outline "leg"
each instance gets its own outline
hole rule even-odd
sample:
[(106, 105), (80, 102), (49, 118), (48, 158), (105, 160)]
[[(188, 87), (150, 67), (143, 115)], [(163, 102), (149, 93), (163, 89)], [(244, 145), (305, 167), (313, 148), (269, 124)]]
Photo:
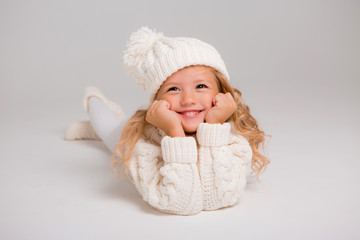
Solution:
[(88, 87), (85, 89), (83, 103), (85, 110), (89, 113), (91, 122), (85, 121), (79, 121), (72, 123), (66, 132), (65, 137), (66, 140), (102, 140), (110, 151), (113, 152), (116, 145), (121, 135), (122, 129), (125, 124), (123, 111), (119, 105), (109, 100), (95, 87)]
[(126, 122), (120, 120), (115, 113), (106, 106), (103, 101), (96, 97), (90, 97), (88, 103), (88, 107), (90, 118), (91, 123), (94, 130), (99, 137), (105, 144), (110, 151), (113, 152), (116, 145), (119, 140), (123, 126)]

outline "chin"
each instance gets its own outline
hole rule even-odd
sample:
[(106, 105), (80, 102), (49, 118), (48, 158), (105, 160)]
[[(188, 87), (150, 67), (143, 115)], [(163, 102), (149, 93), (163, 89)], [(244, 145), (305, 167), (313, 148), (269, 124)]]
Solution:
[(184, 128), (184, 132), (188, 135), (191, 135), (196, 133), (197, 131), (198, 126), (193, 126), (195, 127)]

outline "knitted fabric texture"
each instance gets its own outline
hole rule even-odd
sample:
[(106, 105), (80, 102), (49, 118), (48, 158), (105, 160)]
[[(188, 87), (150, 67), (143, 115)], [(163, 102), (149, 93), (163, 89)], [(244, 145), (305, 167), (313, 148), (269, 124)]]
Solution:
[(77, 122), (73, 122), (66, 131), (65, 136), (65, 140), (71, 141), (72, 140), (101, 140), (96, 133), (93, 128), (90, 122), (88, 121), (75, 121)]
[(171, 75), (182, 68), (193, 65), (203, 65), (212, 67), (222, 73), (226, 79), (230, 79), (225, 65), (220, 55), (216, 49), (209, 44), (194, 38), (175, 37), (175, 38), (166, 37), (163, 33), (156, 32), (146, 27), (142, 27), (136, 32), (132, 33), (130, 39), (127, 44), (127, 49), (124, 55), (124, 66), (128, 73), (136, 79), (138, 86), (150, 93), (150, 99), (154, 99), (155, 94), (165, 80)]
[[(252, 150), (247, 140), (236, 132), (229, 123), (219, 124), (213, 124), (201, 123), (195, 137), (188, 137), (170, 138), (157, 128), (151, 125), (146, 126), (144, 134), (136, 144), (133, 155), (130, 161), (130, 174), (133, 182), (145, 201), (158, 210), (168, 213), (183, 215), (192, 215), (204, 210), (213, 210), (234, 205), (245, 188), (246, 178), (250, 170), (252, 155)], [(204, 139), (209, 137), (209, 141)]]
[(117, 117), (120, 121), (124, 119), (124, 113), (122, 109), (118, 104), (107, 99), (101, 91), (97, 88), (93, 86), (89, 86), (85, 88), (84, 93), (83, 102), (83, 106), (86, 112), (89, 112), (89, 100), (91, 97), (95, 97), (102, 101), (110, 110), (114, 112)]

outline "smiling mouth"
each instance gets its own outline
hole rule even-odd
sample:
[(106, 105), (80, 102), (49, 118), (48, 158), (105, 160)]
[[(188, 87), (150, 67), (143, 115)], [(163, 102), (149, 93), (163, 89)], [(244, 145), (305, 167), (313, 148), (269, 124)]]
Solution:
[(198, 116), (202, 111), (202, 110), (198, 111), (190, 111), (178, 112), (178, 113), (187, 118), (193, 118)]

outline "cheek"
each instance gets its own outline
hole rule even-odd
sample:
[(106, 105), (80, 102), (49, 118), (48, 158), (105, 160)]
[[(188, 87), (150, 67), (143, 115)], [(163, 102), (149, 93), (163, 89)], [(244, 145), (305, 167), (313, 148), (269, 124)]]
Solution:
[(207, 95), (204, 99), (204, 103), (203, 104), (210, 108), (213, 107), (213, 99), (215, 98), (216, 94), (214, 95), (215, 94), (211, 94)]

